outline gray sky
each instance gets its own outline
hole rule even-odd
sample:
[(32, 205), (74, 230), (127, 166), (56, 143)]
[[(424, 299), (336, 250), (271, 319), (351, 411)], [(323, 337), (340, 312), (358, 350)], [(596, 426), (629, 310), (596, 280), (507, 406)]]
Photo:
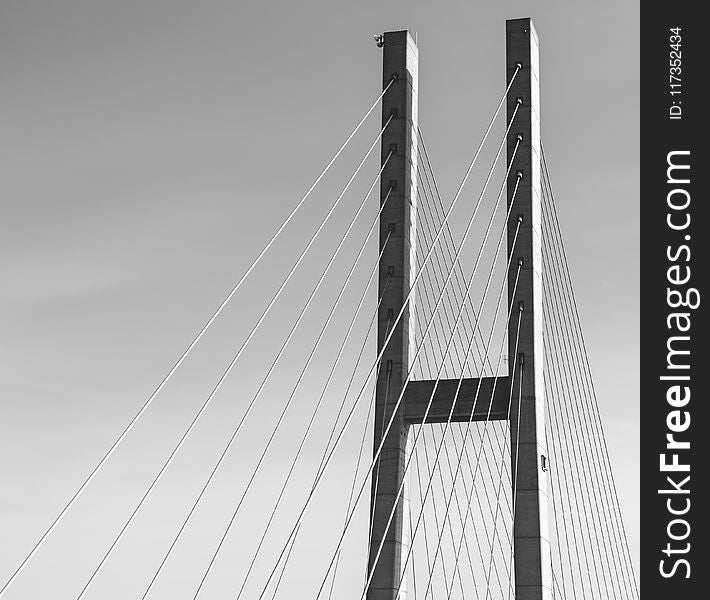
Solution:
[[(0, 580), (5, 580), (157, 383), (379, 93), (381, 57), (371, 34), (405, 27), (417, 32), (420, 60), (420, 122), (444, 197), (450, 200), (504, 87), (504, 19), (532, 15), (541, 39), (542, 131), (634, 561), (638, 552), (638, 178), (638, 2), (334, 2), (40, 1), (0, 2), (0, 272), (2, 276), (0, 299)], [(17, 583), (7, 598), (73, 598), (235, 349), (312, 226), (378, 130), (377, 116), (328, 178), (293, 229), (211, 333)], [(266, 365), (319, 265), (317, 261), (262, 332), (100, 578), (89, 598), (138, 597), (210, 466), (260, 379), (254, 368)], [(196, 584), (247, 473), (241, 461), (264, 434), (255, 427), (244, 436), (156, 590), (155, 597), (187, 597)], [(204, 598), (233, 594), (240, 577), (232, 565), (245, 559), (257, 528), (249, 522), (231, 538)], [(259, 501), (274, 492), (299, 431), (295, 425), (271, 457), (248, 510), (259, 511)], [(312, 530), (327, 532), (342, 518), (342, 499), (326, 497), (316, 510)], [(359, 436), (353, 434), (329, 488), (346, 487)], [(289, 380), (272, 385), (255, 422), (274, 416), (271, 400), (289, 393)], [(286, 357), (285, 372), (295, 378), (307, 339), (304, 335)], [(377, 170), (372, 163), (351, 198), (355, 203)], [(301, 551), (302, 562), (319, 552), (313, 535)], [(304, 394), (318, 394), (318, 377), (311, 377)], [(308, 449), (308, 466), (318, 462), (316, 445)], [(307, 420), (305, 407), (293, 417), (296, 425)], [(294, 567), (295, 586), (306, 574)]]

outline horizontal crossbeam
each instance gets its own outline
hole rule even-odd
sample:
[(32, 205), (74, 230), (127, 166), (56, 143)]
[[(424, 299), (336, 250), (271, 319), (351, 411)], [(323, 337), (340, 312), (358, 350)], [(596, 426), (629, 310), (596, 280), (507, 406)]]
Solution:
[[(457, 396), (450, 422), (484, 421), (489, 420), (508, 420), (509, 380), (507, 376), (502, 377), (464, 378), (461, 382), (461, 387), (457, 397), (458, 379), (440, 379), (426, 421), (428, 423), (442, 423), (448, 421), (452, 403)], [(404, 396), (404, 420), (411, 424), (421, 424), (435, 384), (432, 380), (409, 381)]]

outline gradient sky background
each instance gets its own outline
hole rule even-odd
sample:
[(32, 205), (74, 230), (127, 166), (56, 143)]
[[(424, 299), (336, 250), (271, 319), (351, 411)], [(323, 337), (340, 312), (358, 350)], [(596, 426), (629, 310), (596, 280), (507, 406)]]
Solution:
[[(4, 582), (306, 189), (379, 92), (382, 55), (371, 39), (374, 33), (405, 27), (417, 32), (420, 55), (420, 122), (445, 200), (449, 202), (504, 87), (504, 19), (532, 15), (541, 39), (542, 131), (634, 561), (638, 555), (639, 315), (638, 2), (611, 2), (251, 2), (161, 0), (73, 1), (4, 0), (0, 5), (0, 274), (0, 580)], [(89, 573), (206, 394), (327, 205), (378, 130), (377, 115), (327, 179), (291, 231), (152, 408), (6, 598), (75, 598)], [(176, 527), (259, 378), (254, 369), (267, 364), (309, 283), (307, 277), (290, 292), (225, 388), (88, 597), (110, 599), (138, 597)], [(189, 598), (247, 471), (240, 461), (264, 434), (255, 427), (246, 433), (153, 597)], [(249, 553), (238, 541), (255, 535), (248, 522), (231, 540), (204, 598), (233, 594), (238, 578), (232, 567)], [(255, 492), (252, 511), (273, 492), (298, 433), (295, 426), (267, 463), (267, 476)], [(325, 499), (316, 507), (313, 540), (342, 520), (342, 500)], [(283, 398), (287, 375), (270, 390), (255, 418), (274, 416), (270, 399)], [(282, 372), (294, 378), (308, 338), (298, 338)], [(345, 474), (351, 466), (358, 436), (354, 434), (340, 460)], [(355, 202), (378, 167), (371, 161), (350, 202)], [(315, 541), (309, 539), (300, 560), (316, 556)], [(334, 475), (329, 488), (349, 486), (346, 475)], [(312, 376), (304, 391), (316, 393), (318, 377)], [(317, 462), (316, 446), (309, 450), (309, 465)]]

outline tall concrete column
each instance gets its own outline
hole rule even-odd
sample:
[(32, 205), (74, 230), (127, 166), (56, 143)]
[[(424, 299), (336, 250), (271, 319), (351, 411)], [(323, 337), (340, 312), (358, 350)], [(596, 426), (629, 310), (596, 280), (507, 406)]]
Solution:
[[(512, 465), (515, 503), (514, 536), (514, 552), (516, 600), (539, 600), (552, 598), (552, 579), (548, 516), (547, 471), (543, 369), (541, 205), (539, 59), (538, 37), (530, 18), (506, 21), (506, 84), (520, 66), (507, 99), (508, 119), (512, 118), (518, 99), (522, 100), (507, 140), (508, 165), (520, 135), (521, 140), (511, 168), (508, 184), (508, 207), (511, 201), (518, 173), (522, 173), (508, 227), (508, 252), (513, 258), (508, 276), (509, 302), (513, 309), (509, 332), (509, 358), (512, 399), (510, 424)], [(520, 260), (522, 265), (515, 295), (511, 294)], [(518, 219), (522, 219), (516, 243), (512, 246)], [(521, 317), (519, 338), (516, 351), (518, 313)]]
[[(384, 33), (383, 43), (383, 86), (387, 86), (394, 75), (396, 79), (382, 99), (382, 125), (392, 118), (382, 137), (382, 162), (392, 153), (381, 177), (381, 203), (390, 194), (380, 219), (380, 249), (390, 236), (380, 263), (379, 292), (384, 295), (378, 317), (378, 351), (382, 349), (389, 327), (400, 312), (415, 275), (415, 232), (417, 164), (417, 114), (418, 51), (412, 37), (407, 30)], [(369, 564), (371, 569), (383, 536), (385, 541), (367, 592), (367, 600), (395, 600), (409, 544), (408, 501), (408, 485), (398, 494), (404, 475), (409, 427), (405, 419), (402, 404), (386, 438), (380, 458), (379, 476), (373, 478), (371, 501), (371, 545)], [(392, 409), (401, 393), (410, 365), (414, 341), (413, 320), (406, 308), (383, 355), (377, 383), (374, 444), (375, 451), (379, 447), (384, 429), (392, 416)], [(385, 527), (394, 504), (398, 507), (391, 525), (385, 536)], [(407, 592), (403, 589), (399, 599), (404, 600)], [(414, 306), (413, 296), (407, 304)]]

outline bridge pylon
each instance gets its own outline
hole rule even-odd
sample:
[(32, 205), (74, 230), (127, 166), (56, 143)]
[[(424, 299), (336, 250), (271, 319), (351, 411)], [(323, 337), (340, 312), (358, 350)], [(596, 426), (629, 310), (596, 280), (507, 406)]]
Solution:
[[(381, 176), (381, 202), (387, 202), (380, 216), (380, 249), (384, 248), (379, 268), (379, 293), (382, 299), (378, 316), (378, 348), (379, 352), (404, 304), (415, 276), (416, 252), (416, 210), (418, 110), (418, 52), (415, 41), (407, 30), (384, 33), (383, 41), (383, 88), (389, 87), (382, 100), (382, 126), (389, 122), (381, 138), (382, 163), (387, 163)], [(377, 564), (367, 592), (367, 600), (392, 600), (396, 597), (409, 541), (407, 517), (408, 485), (399, 493), (405, 470), (409, 424), (404, 417), (404, 402), (397, 411), (382, 448), (372, 485), (369, 568), (377, 560)], [(414, 350), (414, 318), (410, 319), (410, 309), (415, 299), (411, 297), (381, 358), (375, 404), (375, 453), (380, 444), (384, 430), (392, 417), (392, 410), (403, 389)], [(390, 513), (395, 503), (397, 507), (391, 526), (387, 528)], [(385, 540), (378, 560), (376, 554), (383, 536)], [(399, 598), (405, 599), (404, 590)]]
[[(530, 18), (506, 21), (506, 86), (516, 73), (506, 101), (509, 120), (520, 103), (506, 142), (510, 177), (507, 183), (508, 207), (513, 200), (508, 227), (508, 257), (513, 253), (508, 275), (508, 306), (514, 308), (509, 326), (508, 376), (463, 379), (454, 411), (450, 411), (459, 380), (440, 380), (425, 423), (455, 422), (510, 419), (514, 509), (513, 537), (516, 600), (549, 600), (553, 595), (548, 516), (547, 481), (548, 466), (544, 424), (545, 408), (543, 374), (542, 305), (541, 198), (538, 38)], [(413, 309), (416, 298), (412, 293), (382, 356), (376, 388), (374, 446), (376, 453), (388, 423), (392, 420), (374, 472), (371, 493), (369, 570), (377, 560), (367, 591), (367, 600), (405, 600), (404, 561), (410, 544), (408, 516), (409, 489), (405, 469), (411, 446), (409, 435), (410, 424), (421, 424), (434, 386), (434, 381), (406, 381), (415, 349)], [(379, 202), (387, 202), (380, 216), (380, 248), (383, 252), (379, 272), (378, 353), (390, 333), (391, 326), (402, 309), (416, 275), (415, 257), (418, 150), (418, 50), (412, 34), (404, 30), (385, 33), (380, 42), (383, 48), (383, 84), (382, 125), (388, 124), (381, 139), (382, 171)], [(392, 410), (405, 385), (404, 399), (393, 418)], [(388, 523), (394, 505), (394, 518)]]
[[(507, 139), (508, 161), (510, 165), (512, 151), (520, 136), (521, 140), (511, 166), (507, 189), (509, 208), (518, 172), (522, 173), (508, 225), (508, 255), (514, 254), (508, 274), (509, 306), (519, 307), (521, 314), (519, 335), (515, 317), (509, 324), (509, 365), (515, 365), (515, 373), (510, 373), (512, 389), (510, 410), (511, 462), (513, 478), (514, 520), (514, 552), (516, 600), (546, 600), (552, 598), (552, 574), (548, 514), (547, 476), (549, 472), (545, 428), (545, 395), (543, 375), (544, 363), (542, 287), (542, 201), (539, 67), (539, 46), (537, 33), (530, 18), (506, 20), (506, 82), (510, 81), (517, 69), (507, 100), (507, 113), (510, 120), (519, 101), (516, 117)], [(522, 262), (515, 297), (512, 293), (518, 262)], [(513, 237), (521, 217), (518, 236), (513, 249)]]

